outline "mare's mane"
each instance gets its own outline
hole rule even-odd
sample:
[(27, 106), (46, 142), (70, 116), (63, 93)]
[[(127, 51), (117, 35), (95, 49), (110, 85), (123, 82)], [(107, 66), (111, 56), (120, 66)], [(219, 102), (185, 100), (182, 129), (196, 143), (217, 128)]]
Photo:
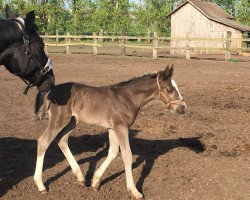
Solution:
[(22, 35), (21, 31), (18, 27), (16, 23), (10, 20), (6, 19), (0, 19), (0, 25), (1, 29), (0, 34), (0, 43), (3, 42), (14, 42), (21, 41), (22, 39)]
[(111, 86), (112, 87), (116, 87), (114, 88), (118, 87), (121, 87), (136, 83), (141, 82), (139, 81), (144, 81), (149, 79), (153, 79), (157, 77), (157, 74), (155, 73), (149, 73), (151, 74), (147, 74), (141, 77), (136, 77), (131, 79), (127, 81), (120, 82)]

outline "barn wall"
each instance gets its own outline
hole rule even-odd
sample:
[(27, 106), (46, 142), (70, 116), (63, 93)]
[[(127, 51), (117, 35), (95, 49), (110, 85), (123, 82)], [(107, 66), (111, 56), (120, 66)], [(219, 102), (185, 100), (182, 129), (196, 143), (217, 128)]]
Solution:
[[(226, 38), (227, 32), (229, 30), (232, 34), (232, 38), (241, 38), (243, 34), (239, 31), (230, 27), (220, 24), (209, 19), (205, 16), (199, 11), (190, 4), (188, 3), (171, 15), (171, 37), (186, 37), (188, 32), (189, 37), (208, 38)], [(198, 47), (221, 48), (225, 47), (225, 43), (216, 41), (193, 41), (189, 43), (189, 47)], [(186, 47), (186, 41), (171, 41), (171, 47)], [(231, 45), (234, 48), (240, 48), (242, 43), (232, 42)], [(184, 53), (186, 50), (180, 50), (176, 49), (170, 52), (174, 54), (177, 53)], [(192, 52), (196, 54), (199, 53), (207, 53), (207, 50), (197, 50)], [(221, 53), (217, 49), (214, 53)]]

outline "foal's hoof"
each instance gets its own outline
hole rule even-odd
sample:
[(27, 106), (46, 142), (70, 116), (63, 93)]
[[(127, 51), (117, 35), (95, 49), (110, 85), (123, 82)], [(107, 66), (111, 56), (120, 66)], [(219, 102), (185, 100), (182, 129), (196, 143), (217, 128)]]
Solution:
[(139, 192), (137, 191), (133, 191), (129, 189), (128, 190), (131, 194), (132, 192), (132, 194), (135, 199), (139, 199), (140, 200), (144, 199), (143, 195)]
[(48, 192), (47, 190), (43, 190), (39, 192), (41, 193), (40, 194), (44, 195), (49, 193)]
[(84, 187), (85, 186), (83, 181), (77, 181), (80, 187)]
[(93, 187), (93, 189), (96, 193), (97, 192), (100, 190), (100, 185)]
[(100, 190), (100, 181), (98, 184), (97, 182), (94, 186), (92, 183), (93, 190), (97, 192), (98, 191)]
[(144, 198), (142, 194), (138, 195), (133, 197), (138, 200), (143, 200)]

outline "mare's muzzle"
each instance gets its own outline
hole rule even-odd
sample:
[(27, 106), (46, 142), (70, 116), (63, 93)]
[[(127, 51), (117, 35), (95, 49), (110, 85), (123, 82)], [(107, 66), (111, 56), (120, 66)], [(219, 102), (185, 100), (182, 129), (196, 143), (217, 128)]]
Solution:
[(55, 83), (55, 78), (53, 72), (53, 65), (49, 57), (48, 61), (45, 66), (41, 71), (41, 74), (43, 77), (41, 81), (37, 86), (37, 89), (41, 92), (49, 92), (51, 90)]

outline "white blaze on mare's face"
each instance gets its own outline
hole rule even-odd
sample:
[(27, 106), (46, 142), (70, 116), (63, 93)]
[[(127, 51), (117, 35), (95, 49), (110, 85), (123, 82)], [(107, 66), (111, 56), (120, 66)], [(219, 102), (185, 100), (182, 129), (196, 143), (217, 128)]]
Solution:
[[(23, 18), (19, 17), (15, 18), (20, 21), (23, 25), (25, 28), (25, 23)], [(16, 23), (20, 29), (24, 31), (21, 25), (20, 24), (16, 22)]]
[(178, 89), (176, 82), (172, 79), (171, 78), (171, 82), (173, 86), (176, 90), (177, 91), (179, 96), (180, 96), (181, 99), (183, 99)]

